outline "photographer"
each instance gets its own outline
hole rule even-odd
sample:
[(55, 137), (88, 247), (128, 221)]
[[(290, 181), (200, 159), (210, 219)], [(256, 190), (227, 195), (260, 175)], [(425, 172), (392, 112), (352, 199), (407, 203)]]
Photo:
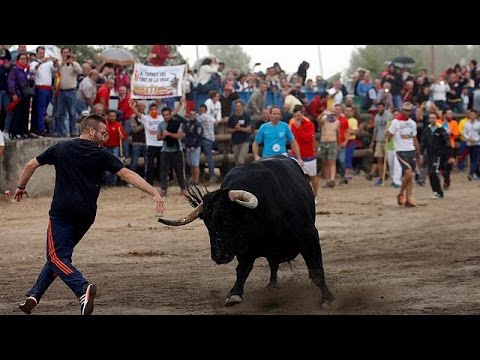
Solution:
[(70, 48), (65, 47), (61, 49), (62, 60), (59, 71), (60, 73), (60, 91), (57, 99), (56, 124), (55, 131), (65, 138), (67, 135), (67, 130), (65, 124), (66, 115), (68, 112), (69, 122), (69, 133), (71, 137), (77, 136), (78, 134), (76, 128), (76, 119), (77, 115), (76, 110), (76, 100), (77, 76), (82, 73), (82, 69), (76, 60), (76, 55), (71, 53)]

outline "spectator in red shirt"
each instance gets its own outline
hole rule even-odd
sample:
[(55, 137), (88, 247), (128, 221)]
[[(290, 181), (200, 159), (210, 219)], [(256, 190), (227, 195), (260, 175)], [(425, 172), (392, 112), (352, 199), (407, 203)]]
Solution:
[(166, 59), (170, 58), (174, 58), (176, 56), (175, 54), (171, 54), (169, 50), (168, 45), (154, 45), (153, 44), (151, 53), (148, 55), (147, 60), (149, 65), (156, 66), (164, 66), (165, 64)]
[(315, 197), (315, 204), (318, 204), (317, 192), (318, 190), (317, 163), (316, 155), (315, 136), (315, 128), (313, 122), (302, 114), (303, 106), (296, 105), (293, 111), (293, 117), (290, 122), (290, 128), (299, 146), (303, 164), (302, 168), (304, 173), (309, 176), (311, 184)]
[[(107, 129), (108, 135), (107, 139), (104, 143), (104, 146), (107, 150), (118, 158), (123, 157), (123, 154), (120, 154), (120, 142), (126, 138), (126, 134), (124, 129), (121, 123), (117, 121), (117, 114), (115, 110), (107, 110)], [(107, 185), (115, 186), (117, 181), (117, 177), (115, 174), (106, 172), (106, 179)]]
[(337, 118), (339, 122), (339, 134), (338, 155), (338, 159), (340, 166), (340, 174), (345, 184), (349, 182), (345, 177), (345, 158), (346, 146), (348, 141), (349, 135), (349, 127), (348, 120), (342, 112), (344, 107), (340, 104), (335, 104), (335, 111)]
[(98, 89), (95, 101), (94, 104), (100, 103), (103, 105), (105, 110), (109, 110), (109, 105), (110, 93), (113, 88), (114, 88), (115, 80), (113, 79), (108, 79), (107, 82)]

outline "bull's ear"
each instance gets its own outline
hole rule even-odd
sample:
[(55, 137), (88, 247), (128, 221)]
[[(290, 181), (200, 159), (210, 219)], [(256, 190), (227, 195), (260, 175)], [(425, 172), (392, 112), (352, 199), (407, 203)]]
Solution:
[(228, 194), (231, 201), (234, 201), (241, 205), (250, 209), (255, 209), (258, 205), (258, 200), (256, 196), (249, 192), (242, 190), (230, 190)]

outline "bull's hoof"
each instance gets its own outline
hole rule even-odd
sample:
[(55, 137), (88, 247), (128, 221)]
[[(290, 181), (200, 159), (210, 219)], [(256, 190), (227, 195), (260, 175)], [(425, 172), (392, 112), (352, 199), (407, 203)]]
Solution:
[(321, 302), (321, 306), (326, 303), (330, 306), (335, 299), (335, 298), (331, 292), (329, 291), (325, 293), (322, 293)]
[(278, 283), (276, 282), (269, 282), (266, 287), (268, 289), (274, 289), (278, 288)]
[(239, 295), (229, 295), (226, 299), (224, 305), (227, 306), (232, 306), (241, 303), (243, 300), (243, 296)]

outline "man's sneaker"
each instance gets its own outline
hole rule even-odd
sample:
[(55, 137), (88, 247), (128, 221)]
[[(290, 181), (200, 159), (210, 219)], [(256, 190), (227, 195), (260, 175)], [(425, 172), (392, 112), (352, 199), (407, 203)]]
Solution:
[(19, 309), (23, 311), (23, 312), (27, 314), (31, 314), (31, 312), (35, 307), (38, 303), (37, 299), (35, 297), (31, 296), (30, 296), (26, 298), (25, 302), (19, 305)]
[(432, 199), (439, 199), (444, 197), (443, 193), (434, 192), (432, 196)]
[(94, 307), (94, 299), (96, 295), (96, 285), (90, 283), (87, 287), (85, 294), (84, 294), (79, 298), (81, 311), (81, 315), (91, 315), (93, 311)]
[(383, 183), (382, 179), (380, 178), (379, 178), (375, 181), (374, 186), (381, 186)]

